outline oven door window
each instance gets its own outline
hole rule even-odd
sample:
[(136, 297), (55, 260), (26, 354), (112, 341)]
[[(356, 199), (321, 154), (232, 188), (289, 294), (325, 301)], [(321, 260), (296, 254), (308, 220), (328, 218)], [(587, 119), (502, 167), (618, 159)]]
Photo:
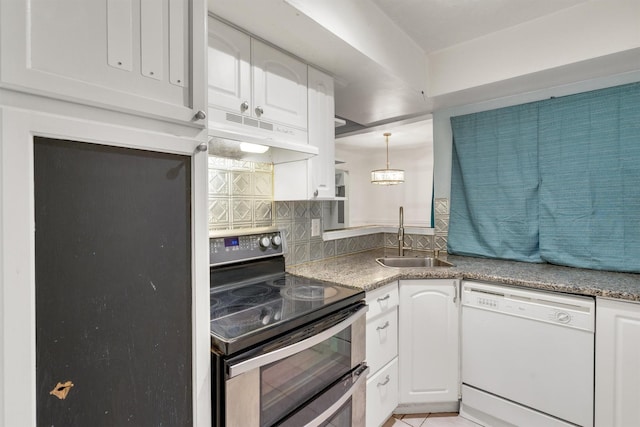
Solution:
[(350, 398), (330, 419), (320, 424), (320, 427), (351, 427), (352, 423), (352, 401)]
[(281, 360), (265, 366), (261, 368), (260, 376), (261, 396), (261, 426), (269, 426), (273, 424), (333, 383), (351, 370), (351, 326), (326, 340), (314, 346)]

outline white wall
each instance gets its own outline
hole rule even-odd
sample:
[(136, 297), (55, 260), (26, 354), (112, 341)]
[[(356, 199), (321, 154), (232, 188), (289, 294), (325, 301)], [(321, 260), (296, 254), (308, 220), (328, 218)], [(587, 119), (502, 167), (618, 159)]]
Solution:
[(450, 117), (542, 100), (552, 97), (557, 97), (594, 90), (640, 81), (640, 71), (626, 73), (569, 84), (492, 100), (484, 102), (443, 109), (434, 111), (433, 116), (434, 148), (434, 181), (435, 187), (434, 192), (435, 198), (450, 198), (451, 185), (452, 135)]
[(421, 48), (394, 22), (380, 10), (374, 2), (369, 0), (284, 0), (296, 8), (366, 56), (387, 69), (394, 75), (399, 77), (414, 89), (419, 90), (424, 87), (424, 77), (427, 71), (427, 58)]
[(349, 171), (350, 186), (349, 193), (349, 211), (350, 219), (349, 226), (376, 225), (398, 225), (400, 205), (404, 207), (405, 226), (430, 227), (431, 215), (431, 198), (433, 179), (433, 151), (430, 143), (425, 142), (424, 146), (391, 148), (389, 154), (390, 168), (405, 169), (405, 183), (392, 186), (382, 186), (371, 184), (370, 173), (372, 169), (384, 168), (386, 164), (386, 152), (384, 148), (377, 150), (347, 149), (336, 146), (336, 157), (346, 162), (342, 167)]
[[(429, 55), (428, 96), (434, 97), (535, 73), (639, 48), (640, 44), (640, 2), (636, 0), (592, 0), (558, 12), (435, 52)], [(636, 56), (635, 66), (637, 70), (638, 61)]]

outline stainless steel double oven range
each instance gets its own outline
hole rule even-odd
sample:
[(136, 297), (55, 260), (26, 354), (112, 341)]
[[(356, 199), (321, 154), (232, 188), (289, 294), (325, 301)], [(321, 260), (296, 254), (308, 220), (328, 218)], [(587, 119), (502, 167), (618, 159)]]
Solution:
[(279, 231), (271, 230), (260, 234), (226, 235), (210, 239), (210, 292), (213, 425), (234, 427), (273, 426), (365, 426), (365, 383), (368, 369), (365, 364), (365, 305), (363, 291), (291, 275), (285, 272), (282, 237)]

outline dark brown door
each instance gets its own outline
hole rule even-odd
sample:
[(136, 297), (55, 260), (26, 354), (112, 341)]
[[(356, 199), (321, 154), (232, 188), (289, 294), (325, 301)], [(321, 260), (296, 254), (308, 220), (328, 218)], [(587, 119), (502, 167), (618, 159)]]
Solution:
[(39, 426), (191, 426), (193, 422), (192, 387), (191, 158), (186, 156), (43, 138), (34, 138), (36, 283), (37, 421)]

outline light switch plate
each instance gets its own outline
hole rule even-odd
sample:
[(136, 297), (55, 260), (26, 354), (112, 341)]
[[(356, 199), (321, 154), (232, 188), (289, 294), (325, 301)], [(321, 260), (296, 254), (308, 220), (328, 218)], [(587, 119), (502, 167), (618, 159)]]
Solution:
[(320, 236), (320, 219), (318, 218), (316, 219), (312, 219), (311, 222), (311, 236), (313, 237)]

